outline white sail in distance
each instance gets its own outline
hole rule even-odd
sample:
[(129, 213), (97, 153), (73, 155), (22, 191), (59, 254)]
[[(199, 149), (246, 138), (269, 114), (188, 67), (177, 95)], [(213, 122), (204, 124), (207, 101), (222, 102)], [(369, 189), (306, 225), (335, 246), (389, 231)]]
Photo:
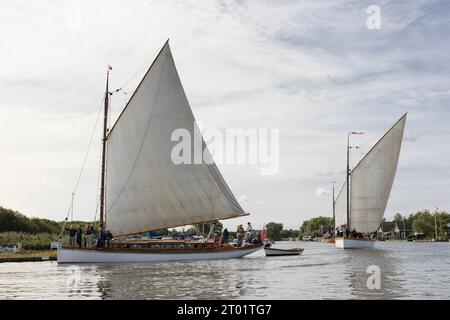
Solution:
[(335, 202), (336, 210), (336, 225), (345, 224), (349, 224), (349, 227), (359, 232), (373, 232), (377, 230), (382, 220), (387, 204), (395, 176), (400, 153), (406, 119), (406, 114), (396, 122), (355, 167), (350, 174), (350, 199), (349, 221), (347, 221), (347, 208), (346, 185), (345, 183)]
[[(175, 129), (186, 129), (194, 138), (194, 130), (198, 130), (194, 117), (177, 72), (168, 42), (166, 42), (109, 133), (107, 141), (106, 225), (114, 235), (124, 235), (154, 230), (246, 215), (229, 188), (215, 164), (208, 164), (203, 161), (199, 164), (174, 164), (171, 158), (172, 148), (179, 142), (170, 140)], [(191, 155), (193, 160), (195, 143), (191, 143)], [(210, 155), (202, 138), (203, 150)]]

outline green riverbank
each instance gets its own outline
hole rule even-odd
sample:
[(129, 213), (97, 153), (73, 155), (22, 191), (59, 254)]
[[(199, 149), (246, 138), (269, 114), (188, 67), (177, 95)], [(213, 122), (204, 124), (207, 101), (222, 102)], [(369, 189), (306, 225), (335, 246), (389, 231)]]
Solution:
[(50, 261), (56, 261), (56, 251), (50, 252), (52, 251), (33, 251), (23, 250), (23, 251), (15, 253), (10, 252), (6, 252), (0, 253), (0, 263), (11, 262), (27, 262)]

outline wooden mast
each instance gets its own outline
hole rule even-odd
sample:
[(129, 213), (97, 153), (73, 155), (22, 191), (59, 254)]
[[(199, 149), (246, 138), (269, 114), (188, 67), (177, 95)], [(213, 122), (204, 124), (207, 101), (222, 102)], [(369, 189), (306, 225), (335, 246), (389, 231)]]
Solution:
[(333, 225), (332, 223), (333, 227), (332, 233), (334, 234), (335, 229), (336, 225), (335, 216), (335, 186), (336, 182), (334, 180), (332, 183), (332, 205), (333, 221), (332, 219)]
[(347, 222), (347, 227), (350, 231), (350, 199), (349, 195), (350, 191), (349, 192), (350, 168), (349, 160), (350, 154), (350, 146), (349, 141), (350, 133), (348, 133), (347, 146), (347, 165), (346, 170), (347, 174), (346, 185), (346, 198), (347, 204), (346, 208)]
[(100, 201), (100, 227), (102, 228), (104, 227), (105, 207), (105, 189), (106, 167), (106, 149), (108, 129), (107, 130), (108, 120), (109, 92), (109, 71), (112, 69), (108, 64), (107, 71), (106, 88), (104, 102), (104, 122), (103, 129), (102, 146), (101, 169), (101, 178)]

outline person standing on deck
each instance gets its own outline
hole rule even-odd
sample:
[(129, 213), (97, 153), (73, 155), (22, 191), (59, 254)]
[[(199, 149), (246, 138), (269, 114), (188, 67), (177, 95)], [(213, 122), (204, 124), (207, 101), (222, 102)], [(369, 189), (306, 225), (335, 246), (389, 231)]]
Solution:
[(251, 240), (253, 236), (253, 228), (250, 222), (248, 222), (247, 227), (247, 239), (250, 239)]
[(229, 233), (226, 227), (223, 231), (222, 235), (223, 239), (223, 244), (228, 244), (229, 240)]
[(107, 248), (111, 247), (111, 242), (113, 238), (113, 236), (111, 232), (107, 229), (105, 234), (106, 246)]
[(244, 235), (244, 229), (242, 225), (239, 225), (237, 229), (237, 245), (239, 248), (242, 244)]
[(348, 238), (350, 235), (350, 230), (348, 226), (346, 224), (345, 227), (345, 236)]
[(215, 234), (213, 239), (214, 247), (219, 247), (220, 242), (219, 241), (219, 236), (216, 234)]
[(94, 230), (93, 226), (90, 224), (89, 223), (86, 229), (86, 246), (87, 248), (91, 248), (92, 246), (92, 242), (93, 238)]
[(82, 246), (82, 238), (83, 234), (82, 227), (80, 224), (79, 226), (76, 230), (76, 241), (79, 247), (81, 248)]
[(258, 244), (262, 244), (262, 241), (261, 236), (259, 232), (256, 232), (255, 238), (255, 242), (254, 243)]
[(219, 220), (214, 226), (214, 234), (220, 235), (222, 233), (223, 225)]
[(67, 229), (65, 230), (69, 232), (69, 246), (75, 246), (76, 233), (76, 229), (71, 225), (70, 224), (69, 228), (65, 228)]
[(98, 233), (98, 237), (96, 245), (96, 248), (104, 248), (105, 240), (106, 236), (103, 230), (103, 228), (99, 228)]

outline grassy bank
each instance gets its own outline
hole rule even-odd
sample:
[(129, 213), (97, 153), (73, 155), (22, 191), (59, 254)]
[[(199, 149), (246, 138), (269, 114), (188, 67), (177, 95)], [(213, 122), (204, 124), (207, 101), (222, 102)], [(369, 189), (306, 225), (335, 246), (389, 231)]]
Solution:
[(6, 252), (0, 253), (0, 263), (5, 262), (24, 262), (39, 261), (43, 261), (56, 260), (56, 251), (52, 251), (48, 250), (44, 251), (23, 250), (20, 252), (14, 253)]
[(58, 241), (58, 234), (42, 233), (33, 234), (21, 232), (10, 232), (4, 232), (0, 233), (0, 246), (7, 246), (14, 245), (18, 243), (22, 243), (22, 249), (27, 250), (49, 250), (51, 242)]

